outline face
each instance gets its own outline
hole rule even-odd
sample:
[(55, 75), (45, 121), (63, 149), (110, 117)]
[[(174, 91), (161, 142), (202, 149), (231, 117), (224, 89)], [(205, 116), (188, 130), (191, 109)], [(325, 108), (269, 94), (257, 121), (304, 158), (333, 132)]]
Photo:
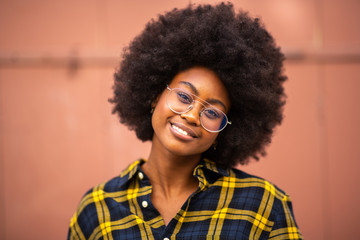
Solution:
[(193, 107), (185, 113), (174, 113), (168, 106), (166, 101), (169, 89), (165, 89), (155, 103), (155, 107), (152, 118), (152, 124), (154, 131), (153, 142), (152, 140), (153, 147), (160, 148), (178, 156), (191, 156), (200, 155), (208, 149), (215, 141), (219, 133), (208, 131), (201, 126), (200, 119), (200, 112), (210, 104), (226, 114), (229, 110), (230, 106), (230, 102), (227, 91), (221, 80), (217, 76), (214, 72), (208, 69), (200, 67), (195, 67), (182, 72), (175, 76), (169, 86), (170, 89), (178, 88), (182, 89), (198, 97), (194, 97)]

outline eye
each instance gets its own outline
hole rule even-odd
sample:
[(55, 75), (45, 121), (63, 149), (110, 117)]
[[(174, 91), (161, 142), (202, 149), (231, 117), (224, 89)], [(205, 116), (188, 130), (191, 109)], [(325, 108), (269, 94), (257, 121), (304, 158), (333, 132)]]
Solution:
[(192, 99), (191, 95), (185, 92), (177, 91), (176, 94), (177, 92), (177, 97), (179, 101), (185, 104), (191, 104), (193, 100)]
[(220, 118), (222, 114), (217, 110), (212, 108), (206, 108), (205, 110), (204, 108), (203, 115), (204, 113), (206, 117), (210, 119), (218, 119)]

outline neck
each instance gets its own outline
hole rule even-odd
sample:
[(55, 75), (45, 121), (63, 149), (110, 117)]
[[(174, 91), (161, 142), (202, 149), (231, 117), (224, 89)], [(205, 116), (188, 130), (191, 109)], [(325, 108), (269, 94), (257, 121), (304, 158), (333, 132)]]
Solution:
[(201, 155), (189, 156), (177, 156), (167, 151), (160, 151), (156, 149), (153, 145), (147, 162), (142, 166), (143, 170), (149, 178), (151, 183), (153, 187), (153, 192), (157, 192), (166, 198), (171, 198), (176, 197), (180, 195), (185, 192), (191, 192), (195, 190), (198, 186), (198, 181), (193, 175), (193, 171), (201, 159)]

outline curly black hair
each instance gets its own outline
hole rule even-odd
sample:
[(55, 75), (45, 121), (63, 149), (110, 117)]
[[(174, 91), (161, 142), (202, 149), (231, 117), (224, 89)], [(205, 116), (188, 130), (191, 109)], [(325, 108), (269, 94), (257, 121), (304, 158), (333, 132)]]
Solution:
[(174, 9), (149, 22), (141, 34), (136, 37), (124, 51), (120, 65), (115, 74), (114, 95), (109, 101), (114, 104), (113, 113), (118, 113), (121, 122), (136, 132), (137, 137), (142, 141), (151, 140), (154, 132), (151, 123), (151, 106), (154, 100), (166, 87), (178, 73), (195, 66), (205, 67), (214, 71), (223, 82), (229, 94), (231, 106), (228, 116), (233, 123), (218, 134), (216, 151), (211, 148), (203, 153), (203, 157), (207, 158), (227, 167), (232, 167), (238, 163), (246, 164), (251, 157), (257, 159), (266, 154), (265, 146), (270, 143), (273, 132), (275, 126), (281, 123), (285, 97), (283, 83), (287, 78), (282, 71), (284, 56), (258, 18), (252, 19), (247, 12), (240, 11), (236, 13), (231, 3), (222, 3), (217, 5), (190, 5), (183, 9)]

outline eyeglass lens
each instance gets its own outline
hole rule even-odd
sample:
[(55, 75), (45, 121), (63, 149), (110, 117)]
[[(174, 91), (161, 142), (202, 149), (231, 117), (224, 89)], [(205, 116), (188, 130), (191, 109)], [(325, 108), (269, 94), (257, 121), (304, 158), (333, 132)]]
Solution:
[[(200, 120), (201, 124), (205, 129), (209, 131), (216, 132), (220, 131), (226, 126), (227, 122), (227, 117), (223, 112), (211, 105), (206, 106), (200, 102), (201, 103), (204, 107), (200, 112)], [(199, 102), (193, 98), (197, 96), (190, 93), (181, 89), (176, 88), (169, 91), (167, 98), (167, 103), (170, 109), (176, 113), (181, 114), (190, 111), (193, 107), (195, 101)]]

